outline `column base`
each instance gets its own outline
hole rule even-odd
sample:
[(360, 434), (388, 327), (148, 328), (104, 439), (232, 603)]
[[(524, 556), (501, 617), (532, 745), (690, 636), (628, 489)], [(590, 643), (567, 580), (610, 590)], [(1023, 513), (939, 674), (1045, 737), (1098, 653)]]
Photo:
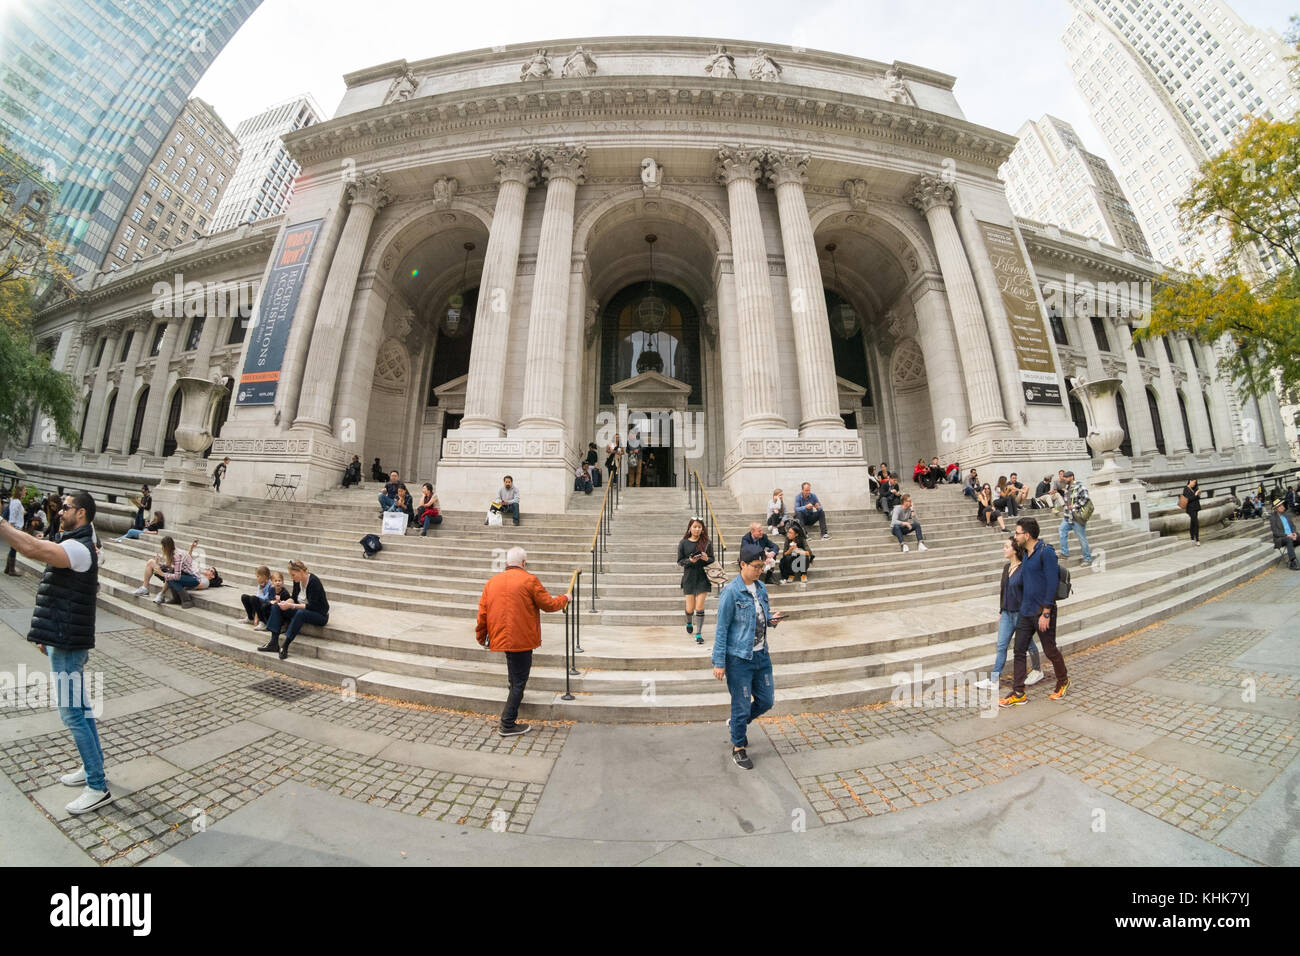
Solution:
[(723, 482), (735, 497), (741, 509), (762, 516), (774, 488), (782, 488), (787, 502), (791, 507), (802, 483), (809, 482), (831, 518), (836, 510), (861, 510), (873, 507), (867, 480), (867, 465), (860, 436), (841, 427), (839, 436), (812, 438), (792, 435), (792, 429), (784, 436), (744, 435), (727, 455), (724, 464)]
[(503, 484), (503, 477), (508, 474), (520, 491), (522, 512), (526, 521), (529, 514), (564, 514), (571, 495), (576, 462), (568, 451), (563, 429), (513, 430), (506, 436), (466, 436), (463, 428), (449, 435), (444, 441), (438, 468), (437, 493), (442, 507), (449, 511), (485, 512)]
[(153, 510), (162, 511), (168, 528), (191, 522), (217, 505), (210, 475), (210, 467), (214, 468), (221, 459), (206, 460), (196, 455), (176, 454), (165, 460), (162, 479), (152, 490)]
[(1088, 493), (1095, 505), (1095, 515), (1131, 530), (1145, 532), (1150, 530), (1150, 517), (1147, 509), (1146, 486), (1122, 469), (1116, 469), (1117, 474), (1108, 478), (1097, 478), (1087, 484)]

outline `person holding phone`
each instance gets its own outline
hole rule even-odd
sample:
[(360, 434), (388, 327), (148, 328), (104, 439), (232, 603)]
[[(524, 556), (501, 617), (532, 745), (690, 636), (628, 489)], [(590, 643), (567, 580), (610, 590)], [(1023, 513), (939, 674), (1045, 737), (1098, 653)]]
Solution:
[(677, 564), (683, 568), (681, 586), (685, 599), (686, 628), (688, 635), (695, 633), (696, 644), (703, 644), (704, 605), (712, 586), (704, 569), (714, 560), (714, 553), (702, 520), (692, 516), (685, 534), (679, 543), (677, 554)]
[(778, 625), (785, 615), (771, 612), (766, 589), (760, 579), (768, 556), (760, 546), (747, 545), (741, 549), (740, 575), (727, 583), (721, 591), (711, 660), (715, 679), (726, 682), (731, 698), (731, 716), (729, 720), (732, 760), (742, 769), (753, 770), (753, 763), (747, 752), (747, 728), (750, 723), (773, 706), (775, 698), (771, 659), (766, 643), (767, 630)]

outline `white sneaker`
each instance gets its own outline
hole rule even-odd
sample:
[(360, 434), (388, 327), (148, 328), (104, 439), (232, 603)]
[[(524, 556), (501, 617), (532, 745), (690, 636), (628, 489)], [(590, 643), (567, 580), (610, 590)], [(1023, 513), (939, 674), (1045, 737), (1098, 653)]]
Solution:
[(1043, 680), (1044, 676), (1042, 670), (1034, 669), (1029, 672), (1026, 678), (1026, 686), (1031, 686)]
[(148, 587), (144, 585), (138, 587), (133, 591), (131, 593), (136, 596), (144, 596), (148, 595), (149, 591)]
[(60, 780), (63, 785), (71, 787), (84, 787), (86, 782), (86, 774), (84, 766), (75, 771), (61, 776)]
[(922, 542), (918, 544), (918, 551), (925, 551), (929, 550), (927, 546)]
[(998, 684), (988, 678), (986, 678), (975, 682), (974, 686), (977, 688), (992, 691), (996, 690), (998, 688)]
[(65, 806), (68, 813), (76, 815), (100, 808), (111, 802), (111, 794), (106, 790), (100, 791), (85, 787), (80, 796)]
[(167, 592), (164, 588), (153, 600), (153, 604), (154, 603), (161, 606), (164, 602), (166, 597)]
[(902, 547), (902, 552), (910, 552), (910, 548), (907, 544), (903, 544)]

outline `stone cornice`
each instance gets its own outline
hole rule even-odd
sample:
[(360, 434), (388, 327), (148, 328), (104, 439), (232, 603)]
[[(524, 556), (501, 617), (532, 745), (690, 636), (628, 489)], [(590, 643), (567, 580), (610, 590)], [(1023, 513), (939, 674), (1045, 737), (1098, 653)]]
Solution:
[(584, 121), (648, 120), (707, 123), (744, 121), (755, 125), (755, 138), (764, 126), (811, 129), (933, 151), (993, 170), (1008, 159), (1017, 139), (954, 117), (867, 96), (800, 86), (689, 76), (597, 76), (532, 83), (509, 83), (398, 101), (301, 129), (283, 137), (290, 154), (305, 167), (402, 143), (436, 137), (500, 131), (502, 140), (522, 138), (515, 128), (545, 123), (564, 123), (574, 136), (594, 136), (583, 127)]
[(87, 290), (80, 290), (75, 298), (56, 303), (39, 312), (35, 318), (40, 326), (73, 308), (86, 308), (100, 302), (116, 298), (127, 292), (142, 288), (151, 289), (157, 281), (172, 284), (177, 273), (194, 272), (231, 260), (262, 254), (264, 259), (268, 257), (281, 225), (282, 216), (256, 223), (241, 235), (244, 225), (218, 236), (206, 236), (136, 263), (127, 269), (94, 275), (98, 282)]
[(1107, 272), (1115, 276), (1128, 280), (1156, 282), (1166, 270), (1160, 263), (1084, 237), (1078, 237), (1055, 228), (1018, 219), (1017, 224), (1028, 250), (1050, 260), (1070, 265), (1081, 265), (1095, 271)]

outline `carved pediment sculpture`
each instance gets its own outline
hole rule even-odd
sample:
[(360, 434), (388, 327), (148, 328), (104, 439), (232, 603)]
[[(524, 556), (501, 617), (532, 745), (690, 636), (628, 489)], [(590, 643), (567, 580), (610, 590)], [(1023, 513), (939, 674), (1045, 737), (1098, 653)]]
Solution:
[(521, 66), (520, 80), (543, 79), (553, 76), (547, 49), (538, 49), (535, 54)]
[(732, 79), (736, 78), (734, 59), (728, 52), (725, 46), (717, 45), (713, 54), (704, 67), (705, 73), (714, 79)]
[(584, 77), (596, 75), (597, 66), (593, 57), (580, 45), (565, 59), (561, 72), (561, 78), (576, 77)]
[(890, 67), (885, 74), (884, 92), (886, 98), (895, 103), (911, 104), (911, 97), (907, 89), (901, 73), (896, 67)]
[(408, 69), (391, 86), (384, 100), (385, 104), (397, 101), (404, 101), (413, 97), (419, 86), (419, 80)]
[(640, 174), (643, 185), (652, 188), (658, 188), (663, 184), (664, 168), (652, 157), (647, 157), (642, 160)]
[(433, 182), (432, 191), (433, 208), (439, 210), (449, 209), (458, 189), (459, 185), (458, 180), (452, 177), (442, 176)]
[(771, 56), (767, 54), (765, 50), (759, 49), (755, 54), (749, 66), (749, 74), (751, 79), (763, 81), (779, 81), (782, 69)]

